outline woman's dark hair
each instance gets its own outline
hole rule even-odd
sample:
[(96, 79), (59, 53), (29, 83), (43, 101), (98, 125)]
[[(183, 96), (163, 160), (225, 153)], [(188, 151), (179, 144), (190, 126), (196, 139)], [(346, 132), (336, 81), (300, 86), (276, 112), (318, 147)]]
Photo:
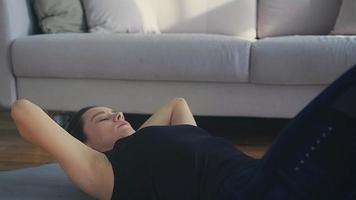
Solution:
[(65, 129), (68, 132), (74, 137), (81, 141), (81, 142), (85, 142), (87, 139), (87, 137), (83, 130), (84, 122), (82, 118), (83, 114), (87, 111), (92, 108), (96, 107), (98, 106), (89, 106), (81, 109), (72, 115), (67, 124)]

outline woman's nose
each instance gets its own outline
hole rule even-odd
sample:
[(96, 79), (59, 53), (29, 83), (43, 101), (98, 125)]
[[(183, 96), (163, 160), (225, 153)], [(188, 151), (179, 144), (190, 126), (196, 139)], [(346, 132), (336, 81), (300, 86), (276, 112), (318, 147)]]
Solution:
[(115, 118), (114, 116), (115, 121), (122, 120), (124, 120), (124, 116), (122, 112), (118, 112), (115, 114)]

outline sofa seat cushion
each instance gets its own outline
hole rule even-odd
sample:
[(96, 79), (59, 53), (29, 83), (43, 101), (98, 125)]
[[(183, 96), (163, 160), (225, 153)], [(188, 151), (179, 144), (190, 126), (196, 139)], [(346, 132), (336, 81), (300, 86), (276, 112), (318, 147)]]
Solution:
[(166, 34), (156, 35), (134, 34), (78, 34), (69, 34), (40, 35), (18, 38), (12, 48), (12, 56), (14, 72), (17, 77), (65, 78), (82, 78), (128, 80), (162, 80), (228, 82), (248, 82), (249, 76), (249, 58), (251, 42), (234, 37), (202, 34)]
[(252, 83), (269, 84), (294, 85), (308, 85), (313, 84), (318, 85), (329, 84), (347, 69), (356, 63), (356, 36), (288, 36), (286, 37), (266, 38), (256, 42), (252, 45), (251, 58), (251, 70), (250, 78)]

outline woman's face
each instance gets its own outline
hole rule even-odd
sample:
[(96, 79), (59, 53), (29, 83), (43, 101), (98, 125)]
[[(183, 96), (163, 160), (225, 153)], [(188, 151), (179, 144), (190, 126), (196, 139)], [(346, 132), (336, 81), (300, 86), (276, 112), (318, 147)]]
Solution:
[(135, 131), (127, 121), (126, 121), (122, 112), (115, 112), (111, 109), (106, 107), (94, 107), (85, 112), (82, 117), (84, 123), (83, 129), (87, 137), (87, 141), (85, 143), (89, 146), (98, 151), (103, 152), (107, 151), (112, 149), (115, 143), (118, 139), (123, 138), (135, 133)]

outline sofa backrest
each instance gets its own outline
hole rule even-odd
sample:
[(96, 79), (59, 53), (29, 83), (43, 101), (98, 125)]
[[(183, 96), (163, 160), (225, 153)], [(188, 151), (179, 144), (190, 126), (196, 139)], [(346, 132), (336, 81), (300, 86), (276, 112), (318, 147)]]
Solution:
[(219, 34), (244, 37), (245, 38), (256, 38), (256, 32), (257, 0), (151, 0), (153, 7), (157, 14), (158, 20), (158, 24), (162, 33), (202, 33)]
[[(154, 10), (158, 18), (158, 24), (162, 33), (199, 33), (220, 34), (234, 36), (238, 36), (252, 39), (257, 37), (261, 38), (270, 36), (320, 34), (324, 35), (329, 33), (332, 29), (335, 23), (342, 0), (146, 0), (151, 2)], [(37, 23), (32, 21), (33, 17), (29, 3), (30, 0), (2, 0), (7, 7), (0, 8), (8, 11), (0, 13), (10, 20), (11, 27), (10, 31), (19, 32), (38, 32)], [(25, 29), (23, 30), (13, 30), (15, 29)]]
[(260, 38), (272, 36), (291, 35), (308, 35), (306, 34), (315, 35), (322, 35), (329, 34), (335, 24), (336, 20), (342, 0), (259, 0), (258, 7), (258, 31), (257, 36)]

